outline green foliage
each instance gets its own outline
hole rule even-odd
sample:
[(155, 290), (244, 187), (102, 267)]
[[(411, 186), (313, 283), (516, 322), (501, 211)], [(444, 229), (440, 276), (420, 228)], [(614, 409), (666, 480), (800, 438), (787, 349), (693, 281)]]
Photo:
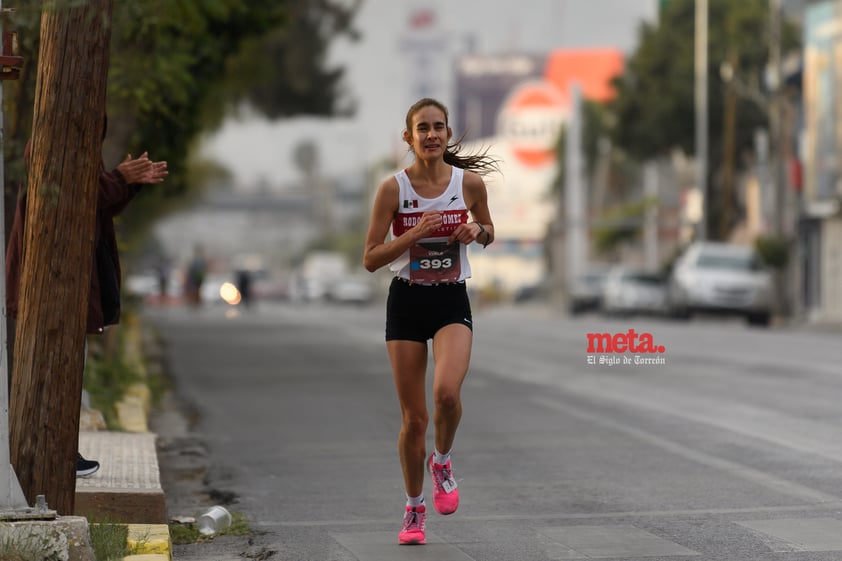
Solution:
[(122, 330), (117, 327), (111, 329), (106, 335), (88, 339), (90, 347), (85, 365), (84, 386), (90, 395), (92, 407), (100, 411), (105, 419), (107, 427), (111, 430), (120, 430), (116, 409), (117, 402), (124, 398), (129, 387), (133, 384), (147, 381), (138, 366), (131, 364), (125, 359), (125, 355), (122, 351), (123, 340), (118, 336), (118, 346), (120, 352), (109, 353), (105, 351), (106, 337), (122, 335)]
[(620, 206), (606, 213), (601, 220), (599, 225), (593, 230), (594, 244), (597, 252), (603, 254), (611, 251), (624, 242), (636, 239), (640, 234), (644, 215), (647, 210), (657, 204), (657, 200), (651, 198)]
[[(596, 164), (600, 155), (600, 143), (607, 139), (608, 133), (612, 126), (613, 117), (603, 104), (585, 101), (582, 104), (582, 149), (585, 156), (585, 169), (588, 174), (593, 173)], [(565, 127), (560, 136), (556, 147), (557, 159), (559, 163), (559, 170), (552, 189), (557, 191), (563, 188), (565, 173), (565, 148), (567, 140), (567, 131)]]
[(95, 557), (99, 561), (120, 561), (127, 555), (133, 553), (127, 549), (128, 533), (128, 527), (124, 524), (105, 523), (94, 523), (90, 524), (89, 529), (91, 544)]
[(263, 36), (246, 39), (240, 53), (228, 61), (227, 84), (233, 99), (245, 101), (270, 119), (276, 119), (297, 114), (328, 115), (352, 113), (354, 109), (353, 102), (341, 86), (344, 71), (340, 68), (324, 69), (327, 48), (331, 38), (344, 36), (356, 41), (358, 34), (352, 27), (352, 15), (360, 4), (360, 0), (355, 0), (351, 8), (328, 2), (318, 2), (319, 10), (313, 10), (314, 2), (300, 1), (288, 2), (288, 25), (280, 27)]
[[(680, 146), (688, 155), (695, 152), (694, 49), (695, 8), (693, 2), (669, 2), (664, 5), (657, 26), (646, 24), (641, 28), (638, 50), (628, 59), (625, 74), (614, 82), (619, 94), (610, 107), (616, 115), (617, 126), (613, 129), (613, 142), (618, 146), (640, 160), (650, 159)], [(763, 90), (762, 77), (768, 60), (769, 28), (768, 2), (764, 0), (748, 0), (737, 2), (726, 0), (711, 0), (709, 4), (709, 49), (708, 53), (710, 168), (715, 171), (722, 158), (723, 101), (725, 88), (718, 69), (732, 51), (738, 54), (738, 63), (734, 71), (735, 77), (752, 89)], [(739, 101), (736, 145), (738, 154), (751, 149), (755, 129), (767, 126), (766, 109), (755, 102), (741, 97)], [(798, 36), (793, 24), (784, 26), (783, 52), (798, 47)]]
[[(342, 35), (356, 37), (350, 22), (360, 2), (349, 3), (334, 0), (138, 0), (114, 3), (107, 106), (109, 131), (105, 149), (107, 165), (113, 165), (128, 153), (137, 156), (146, 149), (153, 160), (167, 160), (170, 173), (165, 184), (146, 187), (122, 217), (121, 229), (137, 236), (162, 213), (177, 208), (205, 177), (189, 178), (188, 155), (200, 132), (215, 129), (231, 109), (245, 102), (272, 117), (304, 113), (328, 115), (339, 109), (335, 102), (341, 94), (341, 69), (323, 69), (327, 44)], [(8, 177), (13, 186), (23, 180), (22, 152), (31, 127), (42, 2), (15, 0), (3, 6), (16, 8), (7, 27), (18, 32), (25, 63), (20, 80), (8, 83), (4, 107), (9, 118), (5, 158), (10, 163)]]
[(789, 261), (790, 253), (790, 243), (785, 237), (776, 235), (764, 235), (757, 238), (754, 244), (757, 252), (761, 260), (769, 267), (780, 270), (784, 268)]

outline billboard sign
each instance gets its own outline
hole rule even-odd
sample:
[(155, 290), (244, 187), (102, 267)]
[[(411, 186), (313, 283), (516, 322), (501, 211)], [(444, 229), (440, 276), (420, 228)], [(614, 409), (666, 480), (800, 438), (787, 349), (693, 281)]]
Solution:
[(838, 69), (842, 67), (842, 20), (837, 1), (826, 1), (808, 7), (806, 12), (805, 31), (804, 98), (805, 124), (804, 147), (804, 196), (808, 206), (817, 203), (828, 202), (842, 198), (842, 168), (838, 153), (842, 146), (842, 130), (838, 126), (840, 116), (838, 106), (842, 88), (837, 87), (842, 76)]
[(498, 117), (498, 130), (503, 141), (509, 144), (514, 155), (521, 164), (529, 168), (539, 168), (553, 164), (556, 156), (555, 150), (560, 132), (569, 112), (569, 98), (566, 94), (547, 82), (541, 81), (530, 81), (518, 86), (507, 99)]

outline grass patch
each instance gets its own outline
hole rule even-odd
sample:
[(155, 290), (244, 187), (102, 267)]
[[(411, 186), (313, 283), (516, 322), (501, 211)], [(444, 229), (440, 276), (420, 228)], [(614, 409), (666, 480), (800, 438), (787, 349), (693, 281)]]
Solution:
[(126, 355), (126, 339), (139, 328), (137, 317), (127, 311), (121, 325), (111, 327), (104, 334), (88, 337), (88, 351), (85, 364), (84, 381), (84, 388), (89, 394), (92, 407), (101, 412), (105, 420), (106, 428), (110, 430), (123, 430), (118, 421), (116, 404), (125, 398), (130, 387), (135, 384), (142, 384), (148, 388), (153, 405), (166, 391), (167, 382), (161, 373), (159, 364), (146, 364), (146, 356), (140, 356), (141, 365), (136, 359), (129, 359)]
[(136, 366), (128, 364), (120, 353), (110, 356), (90, 352), (85, 366), (84, 385), (90, 396), (92, 407), (102, 412), (108, 430), (121, 430), (116, 411), (116, 403), (122, 399), (131, 385), (145, 381), (142, 373)]
[(200, 533), (196, 524), (170, 523), (169, 528), (172, 543), (180, 545), (204, 542), (212, 540), (215, 536), (224, 535), (236, 535), (243, 536), (252, 534), (252, 530), (243, 514), (238, 512), (231, 512), (232, 518), (232, 523), (229, 528), (216, 534), (209, 536)]
[(97, 561), (120, 561), (127, 555), (133, 554), (127, 549), (128, 528), (125, 524), (103, 523), (92, 523), (89, 527), (92, 548), (94, 552)]

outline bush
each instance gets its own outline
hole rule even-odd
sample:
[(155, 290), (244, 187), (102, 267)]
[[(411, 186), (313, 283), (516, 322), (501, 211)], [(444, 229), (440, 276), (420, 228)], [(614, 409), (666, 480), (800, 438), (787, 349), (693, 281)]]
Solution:
[(127, 546), (128, 527), (124, 524), (104, 523), (91, 523), (90, 530), (91, 545), (97, 560), (102, 561), (121, 561), (129, 552)]
[(786, 266), (789, 260), (790, 246), (789, 241), (782, 236), (774, 235), (766, 235), (758, 237), (755, 241), (755, 249), (763, 263), (770, 267), (780, 270)]

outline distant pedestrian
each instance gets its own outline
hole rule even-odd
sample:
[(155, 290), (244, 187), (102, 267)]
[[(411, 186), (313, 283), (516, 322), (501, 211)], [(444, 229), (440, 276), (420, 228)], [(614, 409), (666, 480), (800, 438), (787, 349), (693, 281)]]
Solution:
[(252, 273), (249, 269), (244, 268), (237, 271), (236, 278), (236, 283), (241, 299), (242, 304), (247, 308), (251, 308), (252, 296)]
[[(129, 154), (113, 171), (107, 171), (103, 162), (100, 163), (96, 203), (94, 244), (92, 248), (90, 286), (87, 314), (87, 334), (101, 334), (109, 326), (119, 323), (120, 309), (121, 271), (113, 218), (121, 213), (144, 185), (162, 182), (167, 174), (167, 163), (151, 161), (145, 151), (140, 157), (134, 158)], [(8, 316), (11, 320), (8, 348), (13, 351), (15, 333), (14, 322), (17, 318), (26, 210), (26, 185), (22, 183), (6, 251), (6, 303)], [(77, 454), (77, 476), (89, 476), (99, 469), (99, 462), (88, 460)], [(31, 141), (25, 145), (24, 156), (27, 171), (30, 165)], [(13, 354), (9, 352), (9, 372), (11, 369)], [(104, 139), (107, 125), (103, 126)]]
[(185, 293), (189, 304), (194, 307), (201, 306), (201, 291), (207, 272), (207, 264), (203, 247), (198, 244), (194, 248), (194, 254), (192, 259), (188, 266), (185, 281)]
[[(371, 273), (387, 265), (395, 275), (389, 289), (386, 320), (386, 342), (402, 416), (398, 445), (405, 486), (406, 502), (403, 525), (398, 537), (399, 544), (425, 544), (426, 507), (423, 492), (425, 465), (433, 480), (433, 506), (441, 514), (451, 514), (458, 508), (459, 492), (452, 468), (451, 451), (462, 413), (460, 391), (468, 369), (472, 343), (472, 316), (465, 280), (472, 276), (466, 247), (473, 242), (484, 247), (494, 241), (494, 229), (487, 201), (487, 190), (481, 175), (497, 169), (496, 160), (484, 154), (461, 156), (459, 141), (453, 142), (446, 106), (433, 99), (422, 98), (408, 110), (403, 138), (414, 153), (415, 161), (407, 168), (384, 180), (377, 191), (365, 244), (364, 265)], [(431, 338), (435, 366), (433, 384), (435, 451), (427, 457), (425, 445), (428, 416), (425, 394), (425, 377), (428, 359), (428, 342)]]
[(168, 293), (170, 270), (170, 263), (168, 258), (164, 255), (160, 255), (155, 266), (155, 271), (158, 283), (158, 288), (159, 304), (166, 304)]

